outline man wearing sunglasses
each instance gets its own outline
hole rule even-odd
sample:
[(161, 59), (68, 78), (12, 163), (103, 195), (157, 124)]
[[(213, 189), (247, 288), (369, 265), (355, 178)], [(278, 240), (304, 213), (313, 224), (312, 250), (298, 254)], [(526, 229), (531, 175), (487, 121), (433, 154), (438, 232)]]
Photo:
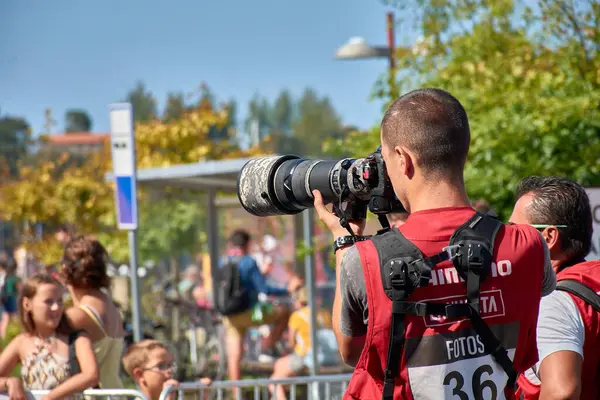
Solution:
[[(558, 290), (541, 300), (537, 331), (539, 362), (519, 379), (520, 390), (524, 399), (600, 399), (598, 368), (600, 360), (600, 322), (599, 313), (577, 295)], [(517, 202), (509, 222), (531, 225), (540, 231), (549, 248), (553, 267), (557, 273), (557, 282), (571, 279), (585, 284), (595, 292), (600, 292), (600, 261), (586, 262), (584, 258), (590, 251), (592, 232), (592, 217), (589, 199), (583, 187), (565, 178), (553, 177), (528, 177), (521, 182), (517, 191)]]

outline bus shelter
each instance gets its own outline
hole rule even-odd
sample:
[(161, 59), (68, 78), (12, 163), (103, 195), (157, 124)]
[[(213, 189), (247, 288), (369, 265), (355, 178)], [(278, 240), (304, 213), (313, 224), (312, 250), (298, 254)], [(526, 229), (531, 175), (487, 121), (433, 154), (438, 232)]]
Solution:
[[(237, 178), (242, 168), (251, 158), (241, 158), (237, 159), (205, 161), (197, 163), (157, 168), (141, 169), (137, 171), (137, 183), (155, 190), (163, 190), (167, 188), (202, 191), (205, 195), (207, 222), (206, 228), (210, 260), (210, 270), (213, 278), (217, 269), (220, 256), (218, 214), (220, 206), (241, 206), (237, 197)], [(311, 322), (311, 337), (313, 345), (313, 360), (310, 371), (313, 376), (318, 372), (317, 346), (318, 346), (316, 323), (316, 289), (314, 273), (314, 256), (309, 252), (304, 258), (305, 280), (308, 293)], [(314, 209), (307, 209), (295, 221), (297, 233), (302, 232), (302, 238), (305, 243), (312, 243)], [(217, 197), (217, 193), (227, 193), (232, 195), (227, 197)], [(108, 174), (106, 179), (110, 181), (114, 180), (113, 174)], [(137, 279), (137, 273), (133, 273), (131, 279)], [(139, 296), (139, 293), (132, 293), (132, 296)], [(297, 234), (296, 243), (300, 239)], [(130, 259), (136, 259), (132, 254)]]

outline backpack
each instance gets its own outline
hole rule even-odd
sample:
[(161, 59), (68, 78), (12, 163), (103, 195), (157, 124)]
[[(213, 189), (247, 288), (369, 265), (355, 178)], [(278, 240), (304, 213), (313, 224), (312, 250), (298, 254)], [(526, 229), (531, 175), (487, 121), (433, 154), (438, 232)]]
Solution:
[[(381, 223), (385, 228), (371, 239), (377, 250), (379, 257), (383, 289), (392, 303), (392, 310), (389, 343), (383, 387), (383, 400), (393, 400), (395, 378), (399, 373), (399, 366), (405, 339), (404, 315), (414, 315), (418, 316), (435, 315), (451, 318), (467, 317), (480, 337), (486, 352), (499, 364), (509, 377), (504, 391), (508, 399), (514, 397), (517, 375), (507, 351), (481, 316), (479, 307), (480, 293), (480, 285), (490, 274), (496, 234), (503, 224), (493, 216), (477, 212), (474, 216), (457, 229), (451, 237), (449, 245), (440, 253), (431, 257), (424, 257), (420, 250), (396, 229), (391, 232), (388, 224)], [(416, 287), (428, 286), (434, 266), (446, 260), (451, 260), (458, 274), (466, 283), (466, 291), (467, 303), (456, 304), (417, 302), (407, 300)]]
[(239, 268), (239, 263), (242, 257), (229, 257), (217, 271), (215, 275), (214, 303), (217, 311), (221, 314), (226, 316), (240, 313), (249, 309), (249, 303), (246, 289), (242, 286)]
[(591, 306), (595, 311), (600, 312), (600, 295), (595, 292), (590, 288), (586, 285), (578, 281), (568, 279), (557, 281), (556, 289), (564, 291), (572, 294), (578, 297), (584, 301)]

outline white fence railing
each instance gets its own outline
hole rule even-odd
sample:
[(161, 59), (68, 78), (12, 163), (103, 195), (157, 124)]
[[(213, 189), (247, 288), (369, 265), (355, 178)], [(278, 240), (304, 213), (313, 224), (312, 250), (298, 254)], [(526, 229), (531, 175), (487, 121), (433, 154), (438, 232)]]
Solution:
[[(217, 381), (208, 386), (198, 382), (181, 383), (178, 387), (170, 386), (161, 393), (160, 400), (165, 400), (176, 391), (178, 399), (183, 399), (186, 392), (192, 392), (202, 398), (206, 398), (222, 400), (226, 398), (224, 393), (230, 393), (233, 388), (239, 388), (235, 396), (235, 400), (241, 400), (244, 391), (244, 399), (248, 399), (248, 388), (253, 394), (253, 400), (275, 399), (275, 394), (269, 392), (270, 385), (275, 389), (279, 386), (283, 386), (288, 393), (288, 400), (296, 400), (300, 397), (312, 400), (341, 400), (352, 374), (341, 374), (339, 375), (327, 375), (296, 377), (283, 379), (254, 379), (235, 381)], [(138, 390), (132, 389), (89, 389), (81, 394), (87, 398), (122, 398), (146, 400), (145, 396)], [(25, 392), (30, 400), (39, 400), (50, 392), (49, 390), (34, 390)], [(0, 400), (9, 400), (8, 394), (0, 392)], [(207, 394), (208, 398), (202, 395)]]
[[(83, 392), (82, 395), (86, 397), (90, 397), (95, 398), (100, 397), (109, 399), (113, 397), (118, 398), (131, 398), (135, 399), (146, 400), (145, 396), (138, 390), (130, 389), (91, 389)], [(49, 393), (49, 390), (34, 390), (25, 392), (29, 399), (34, 400), (40, 399)], [(9, 397), (7, 393), (0, 393), (0, 400), (9, 400)]]
[[(198, 395), (207, 394), (211, 397), (202, 396), (208, 398), (222, 400), (226, 398), (224, 393), (231, 393), (233, 388), (240, 388), (235, 395), (236, 400), (253, 398), (254, 400), (275, 399), (275, 395), (268, 392), (269, 386), (283, 386), (288, 392), (288, 400), (297, 400), (299, 396), (299, 386), (307, 388), (303, 397), (312, 400), (334, 400), (342, 398), (352, 374), (341, 374), (339, 375), (329, 375), (307, 376), (282, 379), (254, 379), (234, 381), (217, 381), (208, 386), (201, 383), (181, 383), (178, 388), (172, 386), (165, 389), (161, 394), (160, 400), (166, 400), (174, 392), (178, 392), (178, 399), (183, 399), (184, 393), (193, 392)], [(250, 387), (254, 397), (249, 397), (247, 391)]]

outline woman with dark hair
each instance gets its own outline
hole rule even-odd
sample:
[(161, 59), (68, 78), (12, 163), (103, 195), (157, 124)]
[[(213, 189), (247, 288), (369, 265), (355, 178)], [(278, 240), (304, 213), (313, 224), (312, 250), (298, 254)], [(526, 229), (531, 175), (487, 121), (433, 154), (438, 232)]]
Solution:
[(73, 300), (73, 306), (65, 312), (68, 320), (73, 329), (86, 331), (91, 337), (100, 375), (99, 383), (101, 388), (122, 388), (123, 384), (119, 376), (121, 358), (124, 344), (124, 337), (123, 326), (119, 310), (114, 304), (109, 293), (110, 285), (110, 279), (107, 273), (107, 252), (98, 241), (80, 236), (71, 240), (66, 246), (59, 273), (61, 279), (67, 287)]

